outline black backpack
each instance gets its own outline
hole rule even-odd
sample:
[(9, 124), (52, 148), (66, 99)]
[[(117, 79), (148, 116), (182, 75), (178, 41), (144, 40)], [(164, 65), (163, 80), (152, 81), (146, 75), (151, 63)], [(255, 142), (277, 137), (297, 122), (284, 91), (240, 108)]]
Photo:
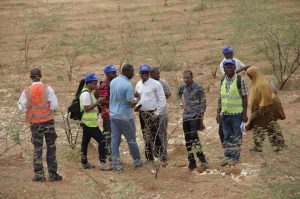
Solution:
[[(82, 79), (79, 84), (77, 91), (73, 100), (71, 104), (68, 108), (68, 114), (70, 117), (70, 119), (77, 120), (81, 120), (83, 114), (81, 110), (80, 109), (80, 98), (81, 92), (83, 88), (85, 83), (84, 79)], [(90, 91), (86, 90), (82, 92), (89, 92)]]

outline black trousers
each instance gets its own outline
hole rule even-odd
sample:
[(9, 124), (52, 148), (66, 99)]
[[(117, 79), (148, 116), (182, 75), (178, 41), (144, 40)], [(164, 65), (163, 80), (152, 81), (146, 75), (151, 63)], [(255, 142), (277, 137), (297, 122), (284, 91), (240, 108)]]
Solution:
[(57, 137), (55, 130), (54, 124), (54, 120), (51, 120), (46, 122), (40, 123), (33, 123), (30, 125), (30, 129), (32, 134), (31, 141), (34, 147), (34, 151), (33, 162), (34, 172), (38, 174), (44, 174), (43, 165), (42, 155), (43, 153), (43, 137), (45, 137), (46, 145), (47, 149), (46, 158), (48, 169), (49, 172), (57, 172), (56, 152), (56, 148), (55, 141)]
[(87, 127), (86, 125), (82, 125), (83, 131), (81, 147), (81, 162), (84, 164), (88, 162), (87, 157), (87, 155), (88, 145), (92, 137), (94, 139), (98, 142), (98, 148), (99, 158), (100, 162), (105, 163), (106, 161), (105, 141), (104, 137), (99, 127)]
[(194, 118), (190, 119), (185, 119), (183, 122), (183, 129), (185, 138), (187, 153), (188, 151), (188, 160), (194, 160), (194, 152), (200, 160), (204, 158), (205, 158), (205, 156), (202, 150), (202, 149), (198, 135), (199, 125), (200, 127), (200, 122), (199, 118), (196, 119)]
[(159, 157), (163, 155), (163, 147), (160, 141), (158, 133), (159, 125), (159, 118), (154, 119), (154, 111), (140, 111), (139, 114), (140, 123), (142, 130), (143, 136), (145, 143), (145, 155), (146, 159), (151, 161), (154, 160), (154, 156), (156, 153)]
[(219, 125), (219, 133), (220, 141), (223, 147), (225, 146), (223, 144), (224, 140), (224, 136), (222, 127), (222, 123), (220, 120)]

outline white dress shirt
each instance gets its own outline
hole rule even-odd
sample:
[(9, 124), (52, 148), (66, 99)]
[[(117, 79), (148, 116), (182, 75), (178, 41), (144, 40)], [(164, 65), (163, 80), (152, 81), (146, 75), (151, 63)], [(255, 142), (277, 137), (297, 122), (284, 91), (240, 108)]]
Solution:
[(141, 98), (137, 105), (142, 105), (140, 109), (142, 111), (150, 111), (155, 110), (155, 114), (158, 115), (166, 115), (167, 113), (167, 107), (165, 94), (162, 86), (160, 82), (155, 80), (151, 78), (150, 78), (145, 82), (143, 83), (141, 79), (136, 85), (135, 91), (139, 93)]
[[(236, 70), (240, 68), (245, 66), (244, 62), (243, 64), (239, 59), (236, 58), (233, 58), (234, 61), (235, 59), (236, 69)], [(220, 70), (223, 75), (225, 74), (224, 67), (223, 66), (223, 62), (227, 59), (225, 58), (221, 61), (220, 66)]]
[[(57, 98), (53, 89), (51, 88), (53, 87), (48, 86), (48, 100), (50, 103), (50, 108), (53, 112), (54, 111), (57, 109), (58, 104), (57, 102)], [(23, 91), (19, 99), (18, 104), (18, 108), (20, 112), (26, 112), (26, 107), (27, 99), (25, 93), (25, 91)], [(32, 85), (36, 84), (40, 84), (43, 82), (33, 82)]]

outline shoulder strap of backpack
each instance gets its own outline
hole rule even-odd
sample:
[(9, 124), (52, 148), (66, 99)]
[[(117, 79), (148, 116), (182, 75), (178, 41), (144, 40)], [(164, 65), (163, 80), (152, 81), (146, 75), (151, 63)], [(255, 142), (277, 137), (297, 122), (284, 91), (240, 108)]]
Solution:
[(241, 87), (241, 77), (238, 73), (237, 75), (237, 87), (240, 91)]
[(221, 79), (221, 86), (223, 84), (225, 77), (225, 75), (223, 75)]
[[(241, 89), (241, 77), (238, 73), (237, 76), (237, 87), (239, 91)], [(225, 75), (224, 75), (221, 80), (221, 85), (222, 85), (225, 78)], [(239, 92), (239, 93), (240, 93), (241, 92)]]

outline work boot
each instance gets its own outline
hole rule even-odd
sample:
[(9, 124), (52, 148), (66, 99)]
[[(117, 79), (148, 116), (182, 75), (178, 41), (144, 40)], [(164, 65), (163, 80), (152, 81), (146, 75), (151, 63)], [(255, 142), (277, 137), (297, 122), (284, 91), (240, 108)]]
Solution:
[(279, 153), (279, 152), (284, 150), (287, 149), (287, 145), (285, 144), (281, 145), (283, 146), (279, 146), (275, 147), (274, 152)]
[(52, 182), (56, 181), (60, 181), (64, 178), (58, 174), (59, 173), (53, 172), (49, 172), (49, 181)]
[(189, 164), (188, 168), (191, 172), (192, 171), (196, 168), (197, 168), (196, 162), (193, 158), (192, 160), (189, 160)]
[(32, 177), (32, 181), (37, 182), (45, 182), (46, 180), (45, 176), (44, 175), (44, 174), (37, 173)]
[(82, 167), (85, 169), (91, 169), (95, 168), (95, 165), (88, 163), (82, 163)]
[(134, 163), (134, 168), (137, 169), (142, 167), (143, 166), (143, 162), (140, 160), (135, 160)]
[(204, 158), (206, 157), (202, 157), (200, 158), (201, 164), (201, 168), (206, 169), (208, 167), (208, 163), (206, 159)]
[(102, 163), (101, 161), (100, 165), (100, 169), (103, 171), (111, 171), (112, 169), (112, 168), (109, 163)]
[(120, 165), (115, 167), (114, 166), (113, 171), (118, 174), (124, 173), (123, 172), (123, 170)]

